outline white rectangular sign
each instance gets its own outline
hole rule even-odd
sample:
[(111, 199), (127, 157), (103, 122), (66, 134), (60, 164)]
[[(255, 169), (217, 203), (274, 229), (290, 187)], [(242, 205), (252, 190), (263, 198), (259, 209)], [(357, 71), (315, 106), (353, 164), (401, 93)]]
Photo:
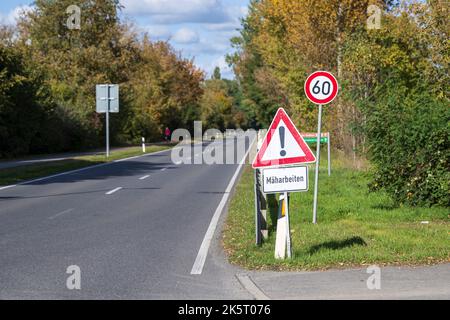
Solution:
[(308, 191), (308, 167), (304, 166), (298, 166), (296, 167), (287, 167), (283, 168), (263, 169), (263, 193), (300, 192)]
[(106, 113), (109, 106), (109, 113), (119, 113), (119, 85), (115, 84), (101, 84), (96, 86), (96, 113)]

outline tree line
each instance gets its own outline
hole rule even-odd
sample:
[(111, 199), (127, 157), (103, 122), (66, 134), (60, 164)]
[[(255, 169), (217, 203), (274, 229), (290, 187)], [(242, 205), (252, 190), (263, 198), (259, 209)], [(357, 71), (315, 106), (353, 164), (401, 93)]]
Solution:
[(450, 132), (449, 85), (449, 7), (447, 2), (438, 0), (419, 1), (371, 0), (250, 0), (248, 15), (242, 21), (240, 35), (230, 40), (236, 52), (226, 58), (235, 73), (236, 80), (222, 79), (218, 67), (210, 79), (190, 60), (184, 58), (166, 42), (151, 41), (151, 35), (139, 33), (133, 24), (119, 20), (121, 4), (116, 0), (80, 1), (81, 16), (80, 29), (69, 28), (67, 9), (72, 4), (71, 0), (36, 0), (33, 9), (25, 13), (14, 27), (0, 26), (0, 157), (81, 149), (103, 145), (105, 116), (95, 113), (95, 85), (101, 83), (116, 83), (120, 85), (120, 113), (111, 117), (111, 139), (114, 144), (136, 143), (143, 136), (150, 140), (161, 140), (165, 127), (192, 129), (194, 120), (203, 120), (203, 127), (224, 130), (228, 128), (267, 128), (278, 107), (286, 108), (301, 131), (316, 131), (317, 109), (305, 97), (303, 87), (307, 75), (316, 70), (333, 71), (340, 84), (340, 93), (337, 100), (325, 108), (324, 130), (331, 132), (334, 145), (356, 161), (358, 156), (370, 159), (373, 178), (371, 189), (384, 189), (399, 203), (418, 205), (450, 205), (450, 159), (449, 136)]
[(325, 130), (331, 132), (334, 146), (342, 150), (351, 158), (364, 157), (370, 159), (373, 176), (372, 189), (384, 189), (399, 203), (418, 205), (449, 205), (450, 157), (449, 139), (450, 129), (449, 86), (449, 2), (436, 0), (421, 1), (345, 0), (251, 0), (248, 16), (242, 20), (241, 36), (231, 39), (237, 52), (226, 59), (233, 67), (242, 91), (242, 108), (258, 127), (267, 127), (279, 106), (286, 108), (302, 131), (316, 130), (317, 109), (306, 99), (303, 88), (307, 75), (316, 70), (326, 70), (335, 73), (340, 84), (340, 93), (336, 101), (325, 108)]
[(234, 112), (236, 107), (235, 98), (229, 95), (237, 88), (234, 82), (220, 79), (220, 69), (218, 79), (205, 80), (205, 73), (196, 66), (192, 60), (183, 58), (167, 41), (151, 41), (151, 35), (140, 33), (132, 23), (119, 20), (119, 14), (122, 7), (119, 0), (77, 1), (81, 14), (78, 28), (70, 27), (73, 22), (67, 9), (74, 3), (70, 0), (51, 1), (47, 0), (36, 0), (33, 9), (22, 14), (16, 26), (0, 26), (0, 157), (11, 157), (30, 154), (77, 150), (100, 146), (104, 143), (104, 115), (95, 112), (95, 84), (109, 83), (120, 84), (120, 112), (111, 116), (111, 139), (113, 144), (127, 144), (139, 141), (141, 137), (146, 137), (148, 142), (162, 140), (164, 127), (192, 129), (194, 120), (202, 119), (221, 129), (228, 127), (236, 127)]

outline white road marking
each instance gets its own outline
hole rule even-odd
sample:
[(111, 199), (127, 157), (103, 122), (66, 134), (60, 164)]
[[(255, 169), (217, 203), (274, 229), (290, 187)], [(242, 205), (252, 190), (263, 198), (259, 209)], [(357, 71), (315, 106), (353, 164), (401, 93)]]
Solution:
[(3, 190), (15, 187), (17, 185), (10, 185), (8, 186), (0, 187), (0, 190)]
[(240, 162), (224, 193), (224, 194), (213, 216), (198, 252), (197, 256), (191, 271), (191, 275), (197, 275), (201, 274), (204, 266), (210, 245), (212, 239), (219, 220), (221, 214), (228, 200), (231, 191), (241, 170), (250, 151), (254, 143), (255, 139), (254, 138), (243, 158)]
[(140, 180), (144, 180), (148, 178), (149, 176), (150, 178), (150, 175), (146, 175), (138, 179)]
[(68, 209), (54, 215), (48, 218), (49, 219), (51, 220), (56, 218), (60, 216), (73, 211), (74, 209), (72, 208), (70, 209)]
[(164, 168), (162, 168), (161, 171), (164, 171), (168, 168), (166, 167)]
[(123, 187), (120, 187), (116, 188), (106, 193), (106, 195), (110, 195), (122, 189), (123, 189)]

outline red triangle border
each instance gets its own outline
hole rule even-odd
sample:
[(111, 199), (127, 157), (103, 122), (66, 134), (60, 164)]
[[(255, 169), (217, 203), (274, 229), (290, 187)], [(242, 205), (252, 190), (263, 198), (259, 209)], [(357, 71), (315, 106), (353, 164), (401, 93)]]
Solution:
[[(309, 147), (306, 143), (296, 127), (286, 112), (283, 108), (279, 108), (273, 120), (263, 141), (261, 148), (255, 158), (252, 165), (253, 169), (268, 167), (299, 164), (313, 163), (316, 162), (316, 158)], [(263, 161), (262, 159), (265, 153), (275, 131), (278, 125), (281, 120), (283, 120), (287, 128), (291, 133), (294, 138), (302, 150), (305, 154), (305, 156), (299, 157), (286, 158), (282, 158), (275, 160)]]

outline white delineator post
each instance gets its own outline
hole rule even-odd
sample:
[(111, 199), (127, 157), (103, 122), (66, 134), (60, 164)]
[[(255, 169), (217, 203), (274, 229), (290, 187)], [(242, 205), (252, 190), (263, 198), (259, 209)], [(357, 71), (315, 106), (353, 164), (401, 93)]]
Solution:
[(275, 249), (275, 254), (274, 252), (275, 259), (285, 259), (286, 253), (287, 237), (286, 230), (287, 232), (286, 222), (286, 218), (285, 214), (283, 215), (284, 211), (285, 199), (286, 199), (284, 193), (280, 194), (279, 203), (277, 224), (276, 236)]
[(318, 127), (316, 152), (316, 156), (315, 177), (314, 193), (313, 212), (313, 223), (316, 224), (317, 222), (317, 213), (318, 191), (319, 170), (320, 156), (320, 151), (321, 131), (321, 127), (322, 109), (322, 105), (319, 105), (318, 118)]
[(145, 153), (146, 151), (145, 139), (146, 138), (142, 137), (142, 152)]

